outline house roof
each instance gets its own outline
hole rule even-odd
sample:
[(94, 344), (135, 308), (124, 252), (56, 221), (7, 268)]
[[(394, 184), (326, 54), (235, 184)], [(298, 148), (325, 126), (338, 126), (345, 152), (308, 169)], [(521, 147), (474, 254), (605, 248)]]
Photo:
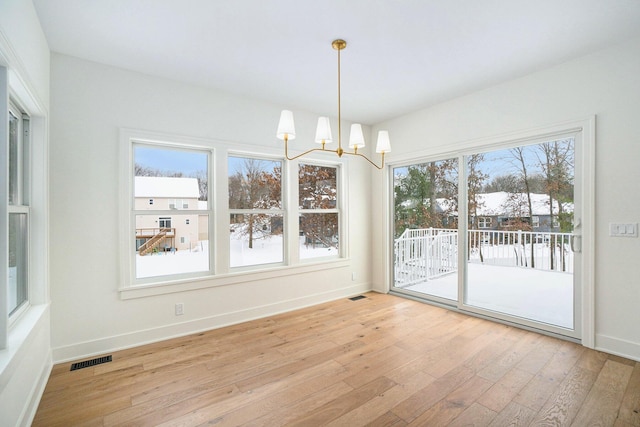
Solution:
[[(502, 215), (511, 217), (528, 216), (527, 196), (526, 193), (493, 192), (478, 194), (476, 199), (478, 203), (477, 212), (477, 216), (500, 216)], [(548, 215), (549, 211), (550, 200), (549, 195), (532, 193), (531, 198), (533, 215), (537, 216)], [(451, 205), (448, 199), (441, 198), (437, 199), (438, 209), (446, 212)], [(574, 208), (573, 203), (563, 203), (562, 207), (564, 212), (572, 212)], [(558, 214), (558, 200), (553, 200), (553, 214)], [(450, 211), (450, 213), (456, 215), (458, 211)]]
[[(493, 216), (497, 215), (518, 216), (524, 216), (528, 215), (527, 197), (526, 193), (492, 192), (494, 193), (478, 194), (478, 215)], [(550, 211), (550, 199), (549, 195), (531, 193), (532, 214), (537, 216), (542, 215), (548, 215)], [(568, 212), (573, 211), (573, 204), (567, 203), (563, 205), (563, 211)], [(553, 202), (553, 213), (558, 214), (558, 203), (556, 199)]]
[(200, 196), (197, 178), (171, 177), (157, 177), (135, 176), (135, 197), (177, 198), (197, 198)]

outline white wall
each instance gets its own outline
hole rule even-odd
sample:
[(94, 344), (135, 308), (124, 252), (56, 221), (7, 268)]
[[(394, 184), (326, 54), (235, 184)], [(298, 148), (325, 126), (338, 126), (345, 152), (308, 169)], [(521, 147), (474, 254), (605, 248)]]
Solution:
[[(32, 118), (32, 163), (33, 167), (30, 233), (30, 262), (29, 295), (32, 305), (9, 329), (7, 347), (0, 352), (0, 426), (30, 425), (51, 369), (50, 320), (48, 300), (48, 168), (47, 164), (48, 148), (49, 68), (49, 50), (31, 0), (0, 1), (0, 65), (8, 68), (11, 95), (17, 97)], [(5, 238), (4, 232), (0, 232), (1, 238)]]
[[(298, 269), (295, 274), (252, 275), (237, 279), (238, 283), (184, 292), (124, 300), (120, 298), (118, 224), (119, 210), (119, 128), (128, 128), (236, 143), (247, 150), (281, 152), (281, 142), (274, 137), (280, 112), (283, 107), (240, 98), (215, 91), (118, 69), (53, 53), (51, 76), (52, 121), (51, 128), (51, 259), (52, 339), (54, 361), (66, 360), (241, 321), (361, 292), (370, 289), (369, 241), (367, 213), (369, 209), (368, 165), (356, 158), (348, 166), (348, 206), (351, 259), (314, 272)], [(295, 111), (298, 138), (291, 145), (311, 147), (317, 116)], [(185, 315), (178, 317), (174, 316), (174, 303), (184, 303)]]
[[(596, 115), (595, 268), (595, 346), (602, 350), (640, 360), (640, 256), (640, 238), (613, 238), (608, 235), (609, 222), (640, 222), (640, 136), (637, 125), (640, 115), (640, 40), (632, 40), (627, 43), (577, 59), (555, 67), (392, 120), (373, 128), (388, 128), (393, 138), (393, 151), (389, 157), (390, 162), (424, 150), (446, 152), (452, 144), (472, 144), (479, 139), (500, 136)], [(381, 209), (374, 209), (372, 228), (374, 235), (374, 259), (383, 259), (386, 221)], [(380, 263), (373, 263), (374, 288), (381, 291), (388, 289), (388, 273)], [(382, 179), (376, 179), (372, 188), (372, 195), (381, 194), (386, 187)]]

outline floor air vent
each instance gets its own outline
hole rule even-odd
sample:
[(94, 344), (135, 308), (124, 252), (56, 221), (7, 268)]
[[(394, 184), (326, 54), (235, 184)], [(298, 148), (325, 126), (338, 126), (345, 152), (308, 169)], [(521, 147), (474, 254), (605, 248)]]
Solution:
[(366, 297), (362, 295), (358, 295), (360, 296), (357, 296), (349, 298), (351, 301), (355, 301), (366, 298)]
[(72, 371), (93, 366), (109, 362), (113, 361), (112, 360), (112, 355), (108, 355), (110, 356), (106, 356), (85, 361), (74, 363), (71, 366), (70, 371)]

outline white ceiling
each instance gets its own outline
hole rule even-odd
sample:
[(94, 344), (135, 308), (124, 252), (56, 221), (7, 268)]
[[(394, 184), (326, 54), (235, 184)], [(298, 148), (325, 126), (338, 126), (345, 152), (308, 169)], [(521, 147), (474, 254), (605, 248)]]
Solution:
[(331, 48), (332, 39), (343, 38), (349, 44), (342, 54), (342, 115), (347, 119), (372, 124), (548, 67), (640, 35), (640, 0), (33, 0), (52, 51), (127, 69), (215, 88), (248, 97), (270, 101), (284, 108), (303, 109), (333, 116), (337, 115), (337, 52)]

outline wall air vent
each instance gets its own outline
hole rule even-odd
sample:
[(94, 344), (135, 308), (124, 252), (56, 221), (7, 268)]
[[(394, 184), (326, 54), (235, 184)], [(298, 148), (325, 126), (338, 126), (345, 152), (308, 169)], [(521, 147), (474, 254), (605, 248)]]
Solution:
[(108, 355), (110, 356), (105, 356), (85, 361), (74, 363), (71, 366), (70, 371), (72, 371), (101, 364), (109, 362), (113, 361), (112, 360), (112, 355)]

